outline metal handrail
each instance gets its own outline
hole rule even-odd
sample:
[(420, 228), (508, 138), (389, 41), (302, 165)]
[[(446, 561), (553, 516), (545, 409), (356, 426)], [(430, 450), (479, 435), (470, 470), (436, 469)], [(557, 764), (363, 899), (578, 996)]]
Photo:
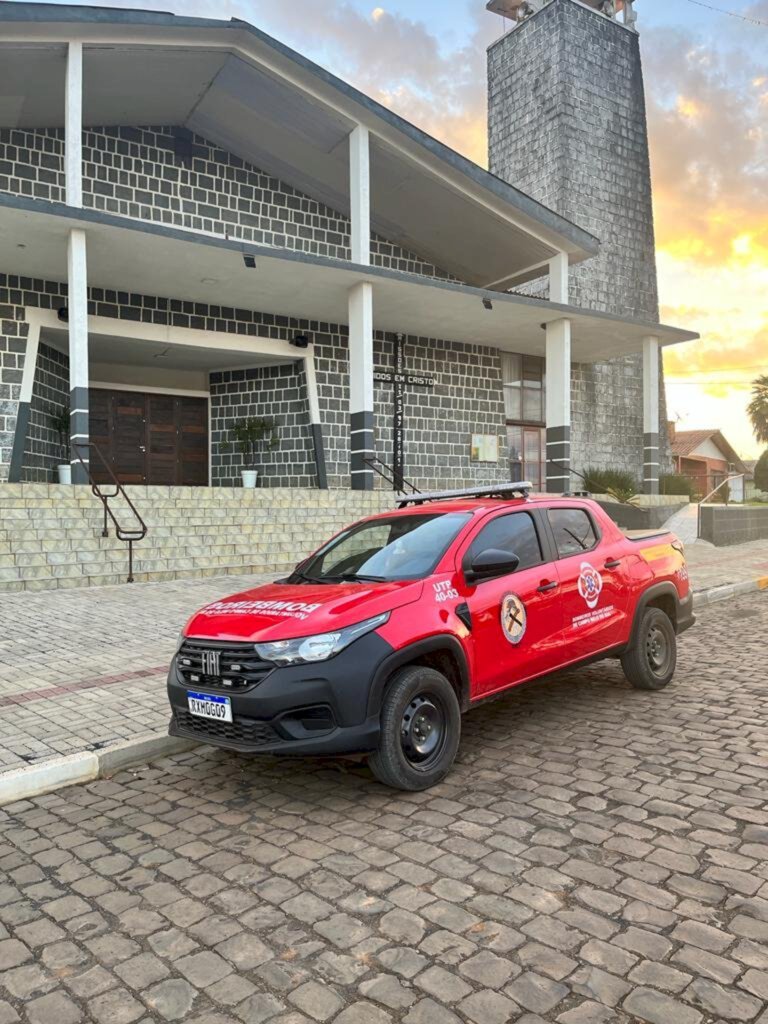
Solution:
[[(702, 506), (708, 502), (720, 489), (736, 480), (744, 480), (746, 483), (746, 474), (736, 474), (725, 479), (715, 488), (699, 501), (697, 508), (697, 539), (701, 539), (701, 512)], [(724, 504), (728, 506), (728, 498), (726, 497)]]
[(404, 494), (408, 493), (405, 489), (406, 487), (410, 488), (410, 493), (415, 494), (423, 493), (410, 481), (404, 477), (401, 477), (402, 488), (398, 486), (398, 482), (395, 475), (394, 469), (376, 456), (369, 456), (362, 461), (392, 486), (396, 493)]
[[(79, 442), (71, 442), (76, 458), (85, 471), (91, 486), (92, 493), (102, 502), (104, 514), (102, 537), (109, 537), (108, 520), (112, 521), (117, 539), (128, 544), (129, 565), (127, 583), (134, 583), (133, 568), (133, 544), (143, 539), (147, 534), (148, 528), (122, 485), (118, 480), (95, 442)], [(104, 493), (91, 473), (90, 460), (86, 463), (78, 449), (87, 449), (95, 452), (111, 479), (111, 483), (114, 488), (114, 493)], [(139, 525), (138, 529), (125, 529), (119, 522), (110, 506), (109, 501), (122, 496)]]

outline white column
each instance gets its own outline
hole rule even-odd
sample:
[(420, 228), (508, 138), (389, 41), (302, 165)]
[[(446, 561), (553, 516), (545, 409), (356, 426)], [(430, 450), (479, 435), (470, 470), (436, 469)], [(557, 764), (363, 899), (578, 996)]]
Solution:
[(369, 132), (366, 127), (358, 125), (349, 136), (350, 156), (350, 198), (351, 220), (351, 262), (363, 265), (370, 265), (371, 222), (370, 211), (370, 147)]
[(66, 203), (74, 207), (82, 207), (82, 120), (83, 50), (81, 42), (69, 42), (67, 52), (65, 94), (65, 169)]
[(653, 335), (643, 339), (643, 395), (644, 417), (644, 493), (659, 494), (660, 460), (660, 352), (659, 339)]
[(559, 253), (549, 261), (549, 297), (552, 302), (565, 305), (569, 304), (569, 259), (567, 253)]
[(373, 490), (374, 482), (373, 470), (365, 464), (365, 457), (375, 454), (374, 420), (373, 347), (373, 292), (371, 283), (361, 282), (349, 291), (349, 360), (351, 437), (350, 442), (351, 470), (351, 487), (356, 490)]
[(566, 318), (546, 324), (546, 399), (547, 453), (547, 492), (552, 493), (564, 493), (571, 489), (571, 321)]
[(89, 453), (87, 448), (74, 449), (75, 442), (89, 442), (89, 379), (88, 356), (88, 313), (86, 235), (82, 229), (72, 229), (69, 234), (68, 245), (68, 316), (70, 392), (70, 432), (72, 445), (71, 458), (73, 483), (87, 483), (87, 477), (77, 457), (78, 451), (84, 462), (88, 463)]

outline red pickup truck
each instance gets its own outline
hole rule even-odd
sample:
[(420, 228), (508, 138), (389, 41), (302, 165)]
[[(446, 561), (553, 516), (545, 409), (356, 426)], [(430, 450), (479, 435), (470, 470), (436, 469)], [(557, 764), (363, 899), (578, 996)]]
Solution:
[(367, 518), (341, 532), (299, 565), (288, 578), (213, 603), (194, 614), (184, 630), (169, 673), (170, 734), (242, 752), (308, 755), (365, 753), (378, 780), (402, 790), (424, 790), (446, 777), (459, 747), (462, 713), (510, 688), (565, 668), (605, 658), (618, 658), (632, 686), (655, 691), (670, 683), (676, 667), (676, 637), (695, 623), (683, 546), (670, 532), (632, 537), (625, 535), (595, 502), (583, 497), (528, 497), (528, 485), (506, 485), (469, 492), (411, 496), (395, 511)]

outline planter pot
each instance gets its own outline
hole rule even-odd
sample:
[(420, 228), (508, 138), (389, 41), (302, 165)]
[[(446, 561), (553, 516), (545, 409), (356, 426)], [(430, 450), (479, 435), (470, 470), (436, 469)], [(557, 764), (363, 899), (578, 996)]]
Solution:
[(243, 486), (244, 488), (251, 489), (255, 488), (257, 480), (258, 474), (256, 470), (245, 470), (241, 471)]
[(71, 484), (71, 465), (62, 464), (57, 466), (58, 480), (59, 484), (64, 484), (68, 485)]

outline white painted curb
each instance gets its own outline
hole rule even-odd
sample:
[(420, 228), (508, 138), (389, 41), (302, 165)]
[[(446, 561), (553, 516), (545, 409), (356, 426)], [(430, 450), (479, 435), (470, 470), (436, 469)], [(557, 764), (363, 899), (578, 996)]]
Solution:
[(98, 777), (99, 765), (97, 755), (91, 752), (83, 752), (62, 758), (58, 758), (0, 774), (0, 806), (47, 793), (64, 786), (92, 781)]
[(699, 608), (731, 599), (751, 593), (764, 592), (768, 587), (768, 578), (762, 578), (744, 582), (717, 586), (698, 592), (694, 591), (694, 607)]
[(0, 806), (49, 793), (66, 786), (79, 784), (110, 776), (124, 768), (139, 764), (145, 764), (163, 757), (187, 751), (196, 747), (197, 743), (161, 734), (150, 734), (120, 743), (95, 752), (84, 752), (48, 760), (0, 774)]

